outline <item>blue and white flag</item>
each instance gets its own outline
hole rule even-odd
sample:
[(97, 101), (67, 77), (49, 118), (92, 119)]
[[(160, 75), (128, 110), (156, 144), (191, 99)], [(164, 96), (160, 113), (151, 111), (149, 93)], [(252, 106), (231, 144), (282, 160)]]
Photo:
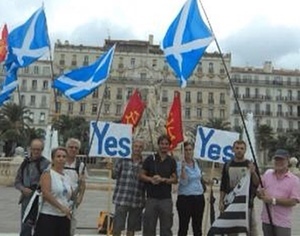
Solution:
[(40, 8), (22, 25), (14, 29), (8, 36), (8, 52), (7, 57), (5, 61), (6, 75), (5, 79), (1, 86), (0, 97), (0, 106), (7, 100), (8, 100), (13, 92), (17, 86), (17, 74), (18, 68), (28, 66), (37, 60), (46, 53), (49, 49), (49, 40), (46, 21), (45, 13), (43, 8)]
[(43, 7), (41, 7), (22, 25), (14, 29), (8, 36), (8, 54), (7, 59), (5, 64), (10, 65), (11, 63), (15, 63), (17, 67), (24, 67), (28, 66), (34, 62), (46, 53), (49, 49), (50, 44), (47, 27), (46, 18)]
[(111, 65), (113, 58), (115, 48), (115, 44), (109, 51), (104, 54), (96, 61), (92, 65), (75, 69), (67, 73), (62, 75), (54, 80), (52, 87), (57, 89), (63, 93), (67, 98), (73, 101), (78, 101), (82, 99), (92, 93), (95, 89), (106, 81), (109, 75)]
[(170, 26), (163, 40), (163, 45), (162, 45), (166, 59), (169, 64), (174, 71), (179, 80), (181, 87), (185, 87), (188, 79), (192, 73), (202, 56), (206, 49), (209, 45), (213, 39), (212, 33), (211, 32), (202, 19), (197, 1), (198, 0), (187, 0), (187, 1), (175, 19)]

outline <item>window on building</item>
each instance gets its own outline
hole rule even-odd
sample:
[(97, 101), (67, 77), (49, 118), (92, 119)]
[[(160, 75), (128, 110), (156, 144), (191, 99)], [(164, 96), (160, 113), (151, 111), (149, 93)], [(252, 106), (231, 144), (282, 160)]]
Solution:
[(57, 102), (56, 105), (57, 103), (57, 112), (60, 113), (61, 111), (61, 102)]
[(38, 66), (34, 66), (34, 74), (37, 75), (39, 74), (39, 67)]
[(278, 121), (278, 127), (277, 125), (278, 129), (281, 129), (279, 130), (283, 129), (283, 122), (280, 118)]
[(37, 90), (37, 80), (32, 80), (32, 87), (31, 85), (32, 89), (33, 90), (35, 90), (33, 91)]
[(36, 104), (36, 96), (35, 95), (31, 95), (30, 98), (30, 106), (35, 106)]
[(60, 66), (64, 66), (65, 64), (65, 54), (61, 54), (60, 57), (59, 64)]
[(93, 91), (92, 96), (92, 98), (98, 98), (99, 96), (99, 89), (97, 88)]
[(297, 99), (299, 102), (300, 98), (300, 91), (297, 91)]
[(191, 110), (188, 106), (186, 109), (185, 107), (185, 117), (186, 119), (190, 119), (191, 117)]
[(202, 117), (202, 108), (197, 108), (197, 118), (201, 119)]
[(21, 89), (22, 91), (26, 91), (27, 89), (27, 81), (28, 80), (24, 79), (22, 81)]
[(197, 103), (202, 103), (203, 102), (202, 97), (202, 92), (197, 92)]
[(96, 115), (97, 113), (98, 108), (98, 104), (92, 104), (92, 109), (91, 113), (92, 115)]
[(127, 90), (127, 94), (126, 99), (128, 100), (132, 94), (133, 90), (133, 88), (128, 88)]
[(209, 92), (208, 97), (208, 104), (214, 104), (214, 96), (213, 92)]
[(255, 114), (259, 115), (260, 113), (260, 103), (256, 103), (255, 106)]
[(85, 114), (86, 106), (86, 104), (84, 103), (80, 103), (80, 108), (79, 113), (81, 114)]
[(168, 102), (168, 90), (163, 90), (162, 93), (162, 102)]
[(146, 80), (147, 78), (147, 74), (142, 72), (140, 75), (141, 80)]
[(266, 120), (266, 125), (270, 126), (271, 128), (271, 120), (269, 119)]
[(220, 104), (224, 105), (226, 103), (225, 100), (225, 93), (220, 93)]
[(259, 88), (255, 88), (255, 97), (258, 98), (259, 98)]
[(293, 107), (294, 106), (290, 105), (288, 107), (288, 114), (289, 116), (293, 116)]
[(122, 88), (117, 88), (117, 92), (116, 99), (118, 100), (122, 100), (123, 98), (122, 94), (123, 96), (123, 92)]
[(282, 110), (282, 106), (283, 105), (279, 104), (277, 106), (277, 115), (282, 116), (283, 115)]
[(28, 66), (24, 68), (24, 73), (27, 74), (29, 73), (29, 67)]
[(292, 90), (288, 90), (288, 94), (287, 94), (289, 102), (290, 101), (292, 101)]
[(43, 69), (43, 75), (45, 76), (49, 76), (51, 74), (50, 71), (50, 67), (48, 66), (44, 66)]
[(248, 86), (245, 90), (245, 97), (249, 98), (250, 96), (250, 89)]
[(43, 88), (42, 89), (44, 90), (48, 90), (49, 83), (48, 80), (44, 80), (43, 83)]
[(208, 111), (208, 117), (209, 119), (213, 119), (214, 117), (214, 109), (212, 108), (211, 107)]
[(106, 87), (106, 89), (104, 91), (104, 98), (106, 99), (110, 99), (111, 98), (111, 94), (110, 87)]
[(208, 72), (212, 74), (214, 73), (214, 66), (212, 62), (210, 62), (209, 65)]
[(223, 119), (225, 118), (225, 109), (220, 109), (220, 118)]
[(74, 105), (72, 102), (69, 102), (68, 105), (68, 113), (72, 114), (73, 113), (73, 109)]
[(109, 114), (110, 112), (110, 104), (104, 104), (104, 112), (105, 114)]
[(190, 103), (191, 101), (191, 92), (190, 91), (186, 91), (185, 96), (186, 94), (185, 99), (186, 104), (187, 103)]
[(135, 67), (135, 58), (131, 58), (130, 63), (131, 67)]
[(46, 95), (43, 95), (41, 98), (41, 107), (47, 107), (47, 99)]
[(89, 65), (89, 57), (90, 56), (86, 55), (84, 57), (83, 65), (85, 66)]
[(121, 115), (121, 106), (122, 105), (118, 104), (116, 106), (116, 115)]
[(269, 115), (267, 116), (271, 115), (271, 105), (270, 104), (266, 104), (266, 115)]
[(152, 67), (155, 68), (157, 67), (157, 59), (153, 59), (152, 62)]
[(287, 85), (291, 85), (291, 78), (289, 76), (287, 79)]
[(25, 95), (21, 95), (20, 99), (22, 100), (20, 101), (23, 106), (27, 105), (26, 104)]
[(202, 73), (203, 69), (202, 68), (202, 62), (199, 62), (199, 63), (197, 67), (197, 71), (198, 73)]
[(289, 129), (291, 132), (294, 128), (294, 125), (292, 120), (291, 119), (288, 123)]
[(72, 56), (71, 66), (76, 67), (77, 65), (77, 56), (78, 55), (74, 54)]

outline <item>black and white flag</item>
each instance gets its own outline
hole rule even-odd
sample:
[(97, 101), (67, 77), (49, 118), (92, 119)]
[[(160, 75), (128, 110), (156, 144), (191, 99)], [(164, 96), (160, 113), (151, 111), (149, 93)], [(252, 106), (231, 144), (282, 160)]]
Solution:
[(250, 174), (248, 170), (245, 175), (239, 182), (233, 190), (228, 194), (226, 196), (224, 200), (226, 205), (228, 205), (223, 213), (221, 213), (219, 217), (215, 220), (210, 229), (208, 233), (208, 236), (228, 234), (231, 233), (247, 233), (249, 228), (248, 211), (249, 194), (250, 178)]

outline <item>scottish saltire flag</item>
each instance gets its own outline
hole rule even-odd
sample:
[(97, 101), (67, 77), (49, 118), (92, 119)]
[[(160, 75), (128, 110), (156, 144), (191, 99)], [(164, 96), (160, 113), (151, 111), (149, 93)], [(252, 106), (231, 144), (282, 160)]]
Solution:
[(22, 25), (16, 28), (8, 34), (7, 44), (8, 50), (7, 57), (5, 61), (6, 75), (5, 79), (1, 86), (0, 97), (0, 106), (7, 100), (11, 97), (10, 96), (17, 86), (17, 74), (18, 68), (28, 66), (37, 60), (46, 53), (49, 49), (49, 40), (46, 21), (45, 13), (43, 8), (40, 8)]
[(106, 81), (109, 75), (111, 65), (113, 58), (115, 48), (115, 44), (111, 49), (104, 54), (96, 61), (92, 65), (75, 69), (61, 76), (54, 80), (52, 87), (57, 89), (63, 93), (67, 98), (73, 101), (78, 101), (82, 99), (92, 93), (95, 89)]
[(245, 175), (231, 192), (225, 196), (224, 203), (226, 205), (228, 205), (224, 212), (220, 214), (220, 216), (215, 220), (210, 229), (207, 235), (210, 236), (216, 235), (220, 235), (232, 233), (247, 233), (249, 229), (249, 217), (248, 208), (249, 196), (250, 176), (250, 172), (246, 171)]
[(8, 56), (5, 64), (10, 65), (11, 63), (15, 63), (17, 67), (24, 67), (28, 66), (45, 54), (45, 53), (49, 51), (49, 46), (50, 44), (47, 27), (46, 18), (43, 7), (41, 7), (22, 25), (14, 29), (8, 36)]
[(185, 87), (188, 79), (192, 73), (202, 56), (206, 49), (209, 45), (213, 39), (212, 33), (211, 32), (202, 19), (199, 8), (197, 0), (187, 0), (187, 1), (175, 19), (170, 26), (163, 40), (163, 45), (162, 45), (166, 59), (169, 64), (174, 71), (179, 80), (180, 86)]

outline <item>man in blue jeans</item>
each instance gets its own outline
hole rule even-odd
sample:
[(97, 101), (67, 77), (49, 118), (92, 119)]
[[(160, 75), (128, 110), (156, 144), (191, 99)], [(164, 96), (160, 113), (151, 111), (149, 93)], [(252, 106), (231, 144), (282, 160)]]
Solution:
[(143, 230), (143, 236), (156, 236), (156, 229), (157, 221), (159, 218), (160, 224), (160, 236), (172, 236), (173, 214), (172, 191), (172, 184), (177, 184), (176, 165), (176, 161), (168, 154), (171, 142), (168, 136), (163, 135), (158, 138), (158, 153), (148, 156), (144, 162), (140, 175), (140, 179), (146, 183), (146, 187), (147, 197), (144, 215)]

